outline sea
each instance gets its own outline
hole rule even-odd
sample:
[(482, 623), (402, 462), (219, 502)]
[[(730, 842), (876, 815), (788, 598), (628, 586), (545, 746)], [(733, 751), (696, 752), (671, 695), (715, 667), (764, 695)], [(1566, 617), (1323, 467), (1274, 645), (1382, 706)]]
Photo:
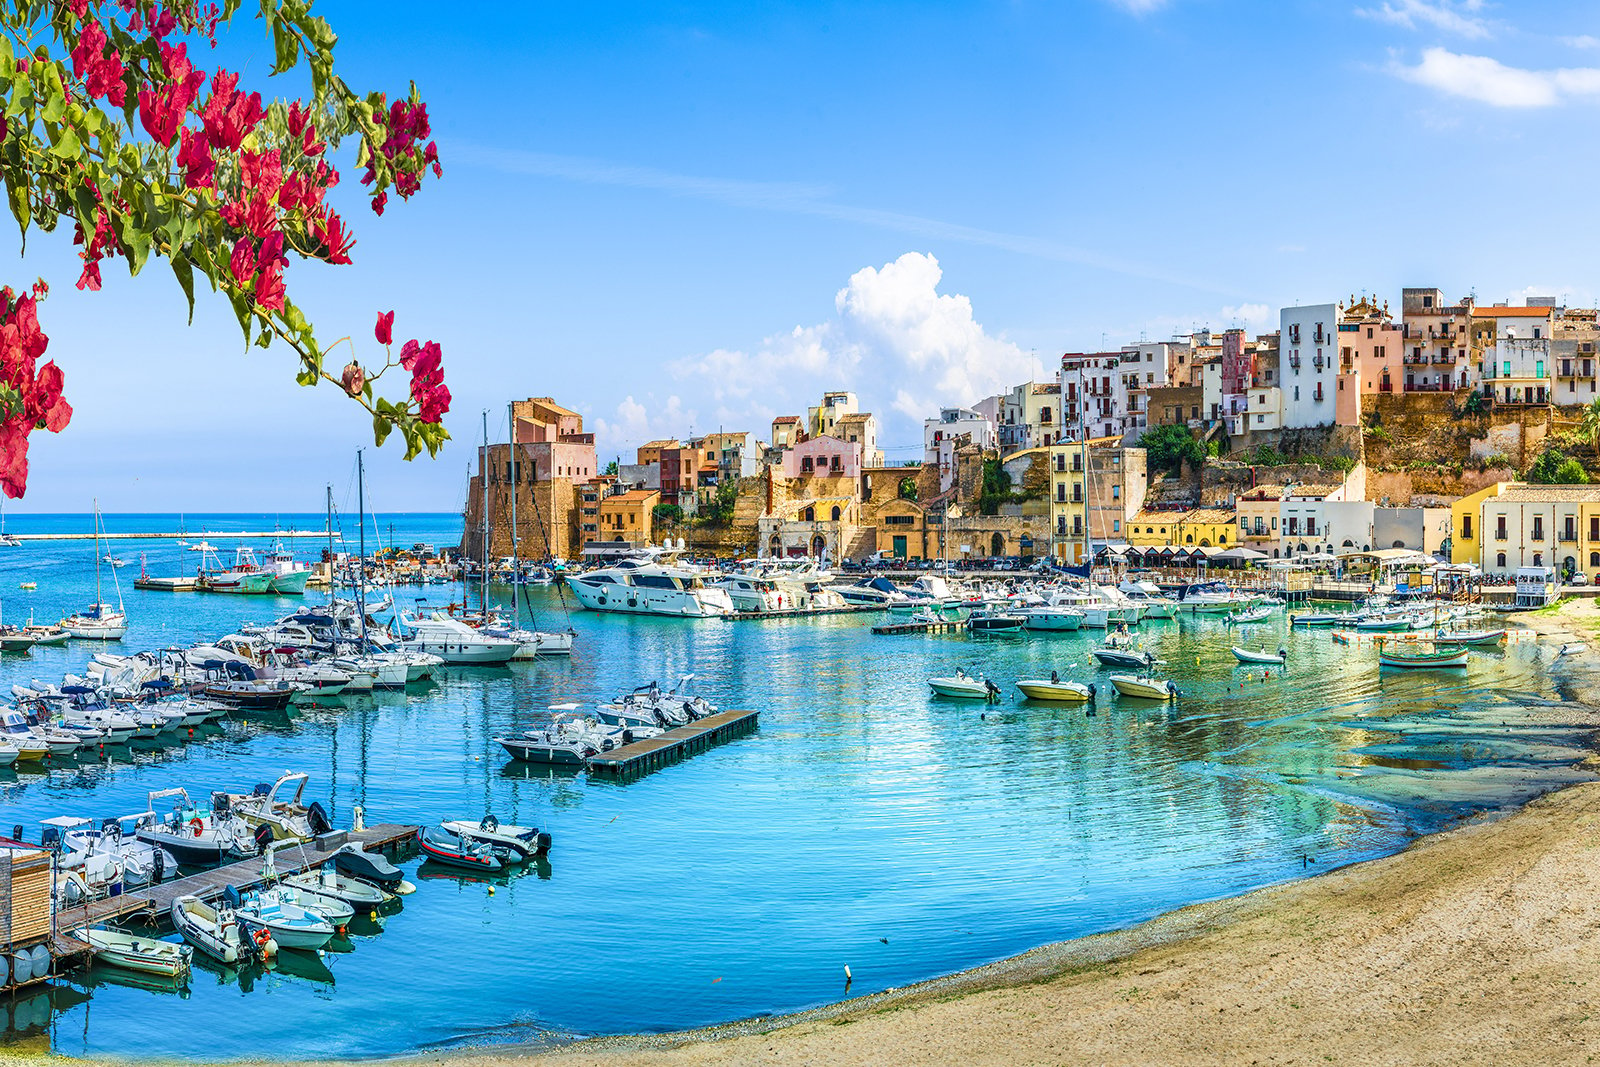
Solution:
[[(1476, 653), (1465, 672), (1380, 672), (1372, 645), (1338, 646), (1325, 630), (1288, 630), (1283, 620), (1235, 632), (1214, 616), (1148, 623), (1137, 634), (1182, 693), (1170, 704), (1118, 698), (1089, 654), (1095, 631), (1007, 638), (872, 635), (873, 614), (762, 621), (680, 620), (587, 613), (554, 586), (527, 590), (533, 622), (577, 632), (572, 659), (457, 669), (410, 691), (339, 699), (286, 716), (234, 719), (195, 741), (166, 740), (48, 765), (0, 770), (0, 828), (36, 837), (39, 820), (61, 814), (99, 818), (142, 811), (156, 789), (244, 791), (291, 771), (310, 774), (308, 792), (346, 826), (359, 804), (368, 823), (484, 817), (548, 829), (555, 842), (546, 860), (502, 877), (473, 877), (412, 859), (403, 864), (416, 889), (397, 912), (360, 924), (322, 956), (286, 952), (271, 969), (225, 970), (199, 960), (188, 982), (169, 986), (99, 964), (0, 1007), (0, 1046), (86, 1056), (277, 1060), (370, 1057), (690, 1027), (804, 1008), (981, 965), (1041, 944), (1127, 926), (1183, 905), (1247, 891), (1396, 851), (1412, 839), (1576, 780), (1587, 737), (1578, 729), (1523, 728), (1528, 709), (1562, 699), (1553, 651), (1527, 640)], [(126, 565), (96, 569), (93, 541), (47, 541), (0, 549), (0, 619), (55, 621), (99, 598), (125, 605), (131, 629), (111, 650), (133, 651), (197, 643), (319, 600), (134, 591), (135, 576), (192, 574), (200, 555), (165, 537), (103, 544)], [(601, 702), (653, 680), (669, 687), (682, 677), (716, 706), (759, 711), (755, 732), (635, 780), (622, 783), (513, 762), (493, 739), (531, 726), (551, 704)], [(109, 515), (107, 529), (208, 542), (230, 559), (240, 531), (323, 530), (322, 515)], [(0, 658), (0, 689), (81, 672), (99, 645), (80, 643)], [(368, 519), (367, 545), (457, 544), (458, 514), (394, 514)], [(1025, 702), (1012, 683), (1052, 673), (1099, 684), (1093, 707)], [(959, 668), (996, 680), (1004, 695), (994, 706), (932, 696), (927, 679)], [(9, 533), (89, 532), (90, 515), (9, 516)], [(1234, 643), (1289, 652), (1285, 668), (1239, 667), (1229, 650)], [(395, 589), (399, 607), (461, 599), (460, 585)], [(324, 540), (288, 541), (303, 558), (317, 558)], [(357, 530), (345, 519), (340, 544), (355, 544)]]

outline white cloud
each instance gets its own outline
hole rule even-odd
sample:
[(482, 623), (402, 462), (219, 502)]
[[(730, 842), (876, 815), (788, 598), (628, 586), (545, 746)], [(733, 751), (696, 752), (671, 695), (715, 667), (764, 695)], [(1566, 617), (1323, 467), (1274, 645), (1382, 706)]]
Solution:
[(1391, 70), (1399, 77), (1449, 95), (1477, 101), (1501, 108), (1544, 108), (1571, 101), (1600, 99), (1600, 68), (1568, 68), (1540, 71), (1507, 66), (1490, 57), (1457, 54), (1441, 48), (1429, 48), (1417, 66), (1394, 65)]
[(697, 421), (696, 412), (685, 409), (679, 396), (672, 395), (663, 403), (657, 403), (650, 397), (643, 403), (630, 394), (617, 406), (615, 419), (596, 418), (594, 428), (597, 438), (597, 451), (602, 465), (620, 452), (623, 462), (632, 462), (634, 449), (639, 445), (651, 440), (684, 436)]
[(1168, 0), (1110, 0), (1115, 6), (1131, 14), (1138, 16), (1148, 14), (1165, 6)]
[(1590, 35), (1573, 36), (1563, 37), (1562, 42), (1570, 47), (1585, 50), (1592, 50), (1600, 47), (1600, 38)]
[[(674, 394), (667, 405), (652, 408), (630, 396), (619, 408), (615, 422), (602, 420), (596, 429), (606, 440), (601, 452), (613, 452), (658, 436), (679, 436), (690, 432), (680, 395), (708, 414), (693, 429), (751, 430), (765, 439), (775, 414), (804, 415), (826, 389), (855, 390), (863, 408), (878, 415), (882, 446), (907, 445), (921, 440), (921, 421), (943, 406), (971, 404), (1035, 376), (1033, 358), (1016, 345), (983, 329), (967, 296), (937, 292), (943, 272), (935, 256), (910, 251), (880, 268), (862, 267), (835, 296), (835, 316), (819, 324), (796, 327), (773, 335), (750, 349), (721, 349), (667, 364)], [(913, 457), (892, 451), (890, 460)]]
[(1264, 331), (1275, 323), (1276, 317), (1271, 307), (1263, 303), (1247, 303), (1237, 306), (1224, 306), (1221, 310), (1223, 319), (1229, 327), (1237, 327), (1252, 331)]
[(1479, 11), (1483, 7), (1481, 0), (1467, 0), (1454, 4), (1447, 0), (1395, 0), (1375, 9), (1356, 9), (1358, 16), (1389, 22), (1410, 29), (1429, 28), (1469, 38), (1481, 39), (1490, 36), (1490, 30), (1484, 20), (1466, 13)]

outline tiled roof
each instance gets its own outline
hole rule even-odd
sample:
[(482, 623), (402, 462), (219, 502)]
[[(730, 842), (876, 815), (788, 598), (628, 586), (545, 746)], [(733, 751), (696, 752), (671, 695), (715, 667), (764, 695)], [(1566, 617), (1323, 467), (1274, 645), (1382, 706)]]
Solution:
[(797, 416), (791, 415), (777, 416), (772, 420), (774, 424), (781, 423), (798, 423), (802, 420)]
[(1506, 487), (1498, 496), (1488, 499), (1519, 503), (1600, 503), (1600, 485), (1551, 485), (1517, 484)]
[(1476, 318), (1499, 318), (1530, 317), (1545, 318), (1552, 314), (1554, 308), (1548, 307), (1473, 307), (1472, 316)]
[(1218, 508), (1201, 508), (1190, 512), (1182, 517), (1182, 521), (1189, 524), (1201, 523), (1216, 524), (1232, 524), (1235, 520), (1235, 513), (1232, 509)]

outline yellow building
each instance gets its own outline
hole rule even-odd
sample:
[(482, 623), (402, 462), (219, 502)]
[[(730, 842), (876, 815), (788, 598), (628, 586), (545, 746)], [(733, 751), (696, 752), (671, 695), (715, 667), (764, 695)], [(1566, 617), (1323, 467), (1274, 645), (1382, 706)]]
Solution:
[(1085, 557), (1085, 542), (1089, 515), (1087, 502), (1088, 490), (1082, 445), (1074, 443), (1066, 445), (1052, 445), (1049, 450), (1051, 525), (1053, 537), (1053, 554), (1057, 559), (1074, 564), (1082, 563)]
[(1481, 510), (1484, 501), (1499, 494), (1502, 488), (1512, 483), (1500, 482), (1457, 500), (1451, 505), (1451, 562), (1458, 564), (1481, 564)]
[(658, 490), (635, 489), (602, 499), (598, 506), (599, 541), (627, 542), (638, 545), (651, 543), (653, 537), (653, 509), (660, 501), (661, 494)]
[(1141, 547), (1226, 547), (1236, 542), (1235, 514), (1232, 510), (1220, 508), (1203, 508), (1186, 512), (1145, 510), (1136, 514), (1126, 526), (1128, 544)]

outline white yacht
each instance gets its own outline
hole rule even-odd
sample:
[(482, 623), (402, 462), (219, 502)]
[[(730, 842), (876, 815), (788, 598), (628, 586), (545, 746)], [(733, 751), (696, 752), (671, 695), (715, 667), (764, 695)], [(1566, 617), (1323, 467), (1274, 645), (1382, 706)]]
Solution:
[(427, 653), (440, 657), (446, 664), (502, 665), (510, 661), (519, 650), (521, 642), (512, 638), (495, 636), (476, 629), (442, 611), (436, 611), (428, 615), (401, 614), (398, 620), (407, 636), (401, 639), (402, 649)]
[(719, 617), (734, 613), (733, 601), (727, 590), (706, 585), (699, 573), (680, 566), (627, 558), (611, 566), (567, 577), (569, 586), (582, 606), (596, 611), (688, 617)]

